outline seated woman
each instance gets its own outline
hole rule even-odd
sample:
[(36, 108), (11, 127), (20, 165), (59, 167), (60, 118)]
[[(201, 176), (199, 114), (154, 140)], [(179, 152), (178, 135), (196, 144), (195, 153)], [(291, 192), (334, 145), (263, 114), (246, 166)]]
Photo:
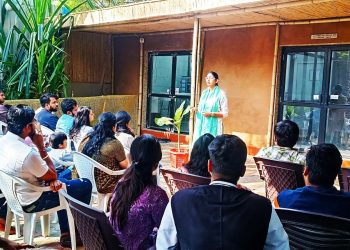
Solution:
[(74, 143), (75, 149), (78, 149), (81, 142), (87, 135), (93, 131), (93, 129), (90, 124), (94, 121), (94, 114), (91, 108), (92, 107), (85, 106), (81, 106), (83, 107), (80, 107), (74, 119), (73, 126), (71, 130), (70, 131), (70, 137)]
[(131, 164), (130, 148), (135, 136), (135, 135), (132, 129), (129, 124), (131, 119), (131, 117), (129, 113), (125, 111), (120, 111), (115, 114), (117, 121), (117, 127), (116, 138), (120, 141), (124, 148), (125, 152), (126, 155), (129, 161)]
[(208, 171), (209, 150), (208, 149), (209, 144), (214, 140), (214, 136), (208, 133), (206, 133), (198, 138), (194, 144), (191, 153), (190, 160), (185, 166), (181, 168), (183, 172), (187, 172), (188, 173), (205, 177), (209, 177), (210, 175)]
[[(116, 119), (114, 114), (110, 112), (105, 112), (100, 115), (99, 119), (99, 123), (95, 126), (94, 131), (87, 136), (80, 144), (79, 151), (105, 166), (106, 167), (114, 171), (123, 169), (128, 167), (128, 161), (126, 158), (122, 144), (116, 139), (114, 135), (116, 130)], [(105, 173), (100, 170), (95, 169), (95, 180), (98, 193), (112, 193), (117, 183), (120, 178), (119, 176), (112, 176)]]
[(152, 247), (153, 243), (150, 237), (155, 228), (159, 227), (166, 206), (168, 202), (168, 198), (165, 191), (152, 182), (152, 173), (157, 167), (162, 156), (160, 144), (152, 135), (142, 135), (134, 140), (131, 146), (131, 156), (133, 160), (131, 165), (126, 172), (123, 178), (118, 183), (112, 197), (110, 205), (110, 221), (114, 230), (125, 249), (147, 249)]

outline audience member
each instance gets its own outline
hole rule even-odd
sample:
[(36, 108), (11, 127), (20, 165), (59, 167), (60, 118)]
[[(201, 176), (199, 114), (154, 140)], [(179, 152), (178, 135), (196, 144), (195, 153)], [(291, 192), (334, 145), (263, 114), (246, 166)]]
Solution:
[(198, 138), (195, 142), (192, 149), (191, 153), (190, 160), (183, 168), (184, 172), (188, 172), (188, 173), (205, 177), (209, 177), (210, 175), (208, 171), (208, 167), (209, 153), (208, 147), (210, 143), (214, 140), (214, 136), (208, 133), (206, 133)]
[(41, 111), (37, 113), (36, 117), (38, 121), (42, 125), (52, 130), (53, 131), (55, 131), (57, 122), (58, 121), (58, 117), (52, 114), (52, 112), (56, 112), (58, 109), (58, 96), (53, 94), (48, 93), (44, 93), (40, 98), (40, 102), (42, 109)]
[(130, 148), (135, 136), (133, 129), (130, 127), (130, 123), (131, 117), (129, 113), (125, 111), (120, 111), (115, 114), (117, 122), (116, 125), (117, 125), (116, 138), (120, 141), (124, 148), (125, 153), (129, 161), (131, 164)]
[(63, 115), (58, 119), (55, 132), (62, 132), (68, 135), (73, 126), (74, 118), (74, 117), (77, 113), (78, 109), (78, 106), (76, 100), (70, 98), (64, 99), (61, 103), (61, 107)]
[(266, 147), (261, 149), (256, 156), (259, 157), (271, 159), (275, 160), (284, 161), (305, 165), (305, 154), (293, 148), (298, 140), (299, 134), (299, 130), (298, 125), (294, 122), (290, 120), (282, 120), (276, 124), (274, 128), (275, 142), (276, 145), (270, 147)]
[(61, 132), (54, 132), (54, 133), (50, 135), (50, 149), (48, 152), (49, 155), (52, 160), (55, 167), (57, 173), (60, 178), (71, 179), (72, 177), (72, 168), (74, 164), (73, 159), (72, 153), (67, 151), (67, 136), (65, 133)]
[(157, 249), (174, 249), (178, 246), (184, 249), (289, 249), (288, 237), (278, 217), (269, 200), (237, 186), (238, 179), (244, 175), (246, 169), (245, 165), (247, 150), (245, 143), (235, 135), (219, 135), (209, 144), (209, 154), (208, 169), (211, 174), (211, 184), (181, 190), (174, 194), (165, 211), (157, 236)]
[[(80, 146), (79, 151), (95, 160), (103, 165), (108, 168), (114, 171), (123, 169), (128, 167), (128, 161), (126, 158), (122, 144), (115, 138), (116, 126), (116, 119), (114, 114), (110, 112), (105, 112), (100, 115), (99, 119), (99, 123), (94, 127), (94, 131), (87, 137), (81, 142)], [(95, 180), (98, 192), (101, 193), (112, 193), (117, 183), (120, 178), (119, 176), (112, 176), (105, 173), (95, 168)]]
[(306, 166), (304, 170), (304, 177), (306, 186), (295, 190), (288, 190), (281, 192), (274, 202), (276, 208), (277, 207), (288, 208), (332, 215), (350, 219), (350, 214), (348, 210), (350, 207), (350, 193), (339, 191), (333, 186), (336, 178), (340, 170), (342, 162), (342, 158), (340, 153), (336, 146), (332, 144), (323, 143), (318, 145), (311, 146), (311, 147), (306, 156)]
[(85, 106), (81, 106), (83, 107), (80, 107), (74, 119), (73, 126), (71, 130), (70, 131), (70, 137), (74, 143), (75, 149), (78, 149), (81, 142), (85, 137), (93, 131), (93, 129), (91, 125), (94, 120), (94, 114), (91, 108), (92, 107)]
[(6, 98), (4, 93), (3, 90), (0, 89), (0, 121), (6, 123), (7, 125), (7, 112), (8, 110), (6, 106), (4, 105), (5, 99)]
[(159, 226), (166, 206), (168, 202), (168, 198), (165, 192), (152, 181), (152, 172), (157, 168), (162, 156), (161, 148), (159, 143), (152, 135), (142, 135), (134, 140), (131, 146), (131, 155), (133, 160), (131, 165), (126, 172), (124, 176), (118, 183), (114, 191), (110, 206), (110, 221), (114, 229), (116, 234), (123, 245), (125, 249), (148, 249), (155, 244), (150, 236)]
[[(0, 160), (1, 162), (0, 169), (10, 174), (23, 179), (27, 182), (37, 186), (44, 184), (49, 185), (52, 191), (47, 192), (29, 191), (25, 186), (17, 185), (17, 194), (19, 201), (25, 212), (36, 212), (55, 207), (59, 205), (59, 197), (57, 192), (62, 186), (62, 182), (66, 184), (68, 194), (77, 199), (85, 203), (89, 204), (91, 196), (92, 185), (90, 181), (86, 179), (79, 179), (71, 181), (64, 179), (57, 179), (57, 174), (53, 164), (43, 145), (43, 136), (36, 131), (37, 124), (34, 119), (34, 110), (28, 106), (24, 105), (18, 105), (10, 108), (8, 112), (8, 130), (7, 134), (0, 138), (0, 145), (7, 145), (0, 152)], [(60, 244), (65, 247), (70, 247), (71, 243), (70, 239), (67, 214), (65, 210), (60, 210), (58, 215), (61, 233)], [(31, 137), (32, 141), (36, 146), (38, 150), (25, 144), (24, 140), (27, 136)]]

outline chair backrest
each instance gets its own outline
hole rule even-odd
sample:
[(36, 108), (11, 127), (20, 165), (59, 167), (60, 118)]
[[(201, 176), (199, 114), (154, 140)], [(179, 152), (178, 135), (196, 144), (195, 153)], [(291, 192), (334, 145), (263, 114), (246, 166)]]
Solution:
[(54, 131), (53, 131), (49, 128), (45, 126), (41, 125), (41, 128), (42, 134), (44, 138), (44, 145), (48, 145), (49, 144), (49, 140), (52, 133), (53, 135)]
[(161, 168), (160, 170), (170, 191), (171, 195), (172, 195), (178, 191), (184, 189), (189, 188), (200, 185), (207, 185), (210, 183), (211, 179), (207, 177), (204, 177), (186, 173), (179, 172), (174, 170)]
[(6, 134), (7, 130), (7, 124), (1, 121), (0, 122), (0, 135), (2, 135)]
[(338, 176), (339, 181), (340, 189), (345, 192), (350, 192), (350, 168), (341, 168), (341, 170)]
[(288, 235), (291, 249), (350, 249), (350, 220), (343, 218), (297, 210), (277, 208), (276, 211), (282, 223), (284, 228)]
[(70, 210), (74, 219), (75, 224), (78, 230), (83, 243), (86, 250), (96, 250), (100, 249), (106, 250), (119, 249), (123, 249), (111, 225), (110, 224), (106, 215), (103, 211), (93, 207), (81, 202), (70, 196), (63, 190), (59, 192), (67, 198)]
[(76, 169), (80, 178), (86, 178), (90, 180), (92, 184), (92, 192), (97, 192), (97, 190), (94, 176), (94, 172), (95, 164), (100, 164), (89, 157), (79, 152), (72, 152), (73, 154), (73, 159), (75, 166)]
[(22, 215), (23, 214), (23, 210), (16, 193), (16, 186), (21, 182), (17, 179), (19, 178), (14, 177), (7, 173), (1, 170), (0, 171), (0, 188), (5, 198), (6, 198), (7, 204), (11, 209), (11, 211), (18, 215)]
[(262, 158), (254, 157), (255, 162), (259, 171), (260, 168), (262, 178), (265, 182), (266, 197), (272, 201), (277, 197), (279, 193), (286, 189), (294, 189), (305, 186), (305, 182), (303, 176), (304, 166), (299, 164), (279, 161)]

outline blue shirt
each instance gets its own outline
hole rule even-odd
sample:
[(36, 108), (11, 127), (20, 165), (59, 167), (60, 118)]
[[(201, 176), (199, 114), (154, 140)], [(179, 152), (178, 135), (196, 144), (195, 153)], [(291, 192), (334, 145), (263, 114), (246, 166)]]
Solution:
[(66, 114), (63, 114), (58, 120), (56, 127), (56, 132), (63, 132), (68, 135), (72, 127), (73, 127), (74, 117)]
[(295, 190), (288, 190), (281, 192), (277, 198), (277, 202), (275, 202), (276, 207), (286, 208), (306, 211), (325, 214), (335, 216), (346, 218), (350, 219), (350, 215), (349, 211), (350, 207), (350, 193), (343, 192), (338, 190), (334, 187), (327, 187), (305, 186), (306, 187), (299, 188)]
[(42, 125), (52, 130), (53, 131), (55, 131), (57, 122), (58, 121), (58, 117), (54, 115), (50, 112), (45, 109), (43, 109), (36, 115), (37, 119), (40, 123)]

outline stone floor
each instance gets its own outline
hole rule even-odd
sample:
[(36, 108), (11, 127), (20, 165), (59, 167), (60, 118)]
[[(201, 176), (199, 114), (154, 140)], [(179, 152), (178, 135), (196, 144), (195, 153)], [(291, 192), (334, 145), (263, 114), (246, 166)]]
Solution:
[[(63, 250), (68, 248), (62, 248), (59, 243), (59, 237), (60, 233), (59, 228), (57, 221), (53, 221), (50, 225), (51, 234), (50, 237), (42, 237), (41, 232), (40, 223), (37, 224), (35, 232), (34, 244), (37, 249), (59, 249)], [(249, 156), (246, 163), (247, 169), (245, 176), (240, 179), (239, 183), (243, 184), (249, 188), (254, 192), (263, 196), (265, 192), (264, 189), (264, 183), (260, 180), (253, 160), (251, 156)], [(170, 166), (169, 148), (177, 146), (175, 143), (161, 143), (163, 153), (162, 166)], [(17, 238), (14, 234), (9, 238), (15, 241), (21, 243), (23, 242), (23, 238)], [(167, 189), (166, 185), (163, 178), (161, 176), (160, 185), (165, 189)], [(77, 249), (84, 249), (82, 246)], [(3, 234), (0, 235), (3, 236)]]

